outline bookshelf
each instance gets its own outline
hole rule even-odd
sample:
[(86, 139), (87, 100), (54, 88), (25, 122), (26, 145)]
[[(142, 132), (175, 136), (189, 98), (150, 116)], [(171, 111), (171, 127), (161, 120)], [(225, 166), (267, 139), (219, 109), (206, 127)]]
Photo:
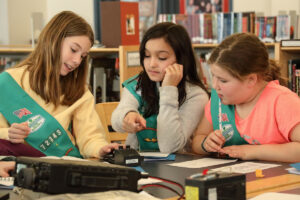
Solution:
[[(139, 45), (133, 46), (120, 46), (117, 48), (91, 48), (90, 55), (92, 59), (99, 59), (107, 57), (119, 58), (119, 63), (120, 89), (122, 83), (130, 77), (140, 72), (142, 69), (139, 64), (139, 55), (138, 57), (139, 49)], [(300, 47), (281, 47), (279, 43), (266, 43), (271, 57), (275, 59), (280, 65), (282, 70), (283, 75), (288, 78), (288, 60), (298, 58), (300, 58)], [(13, 56), (20, 56), (20, 57), (28, 55), (33, 49), (32, 47), (28, 46), (0, 46), (0, 57)], [(199, 52), (209, 52), (218, 45), (216, 44), (193, 44), (193, 46), (198, 55)]]
[(292, 59), (300, 59), (300, 47), (280, 47), (280, 45), (278, 42), (278, 47), (276, 47), (280, 50), (277, 53), (277, 59), (282, 67), (283, 76), (288, 77), (288, 61)]
[[(141, 71), (142, 68), (138, 65), (134, 63), (132, 63), (136, 65), (134, 66), (128, 66), (128, 56), (134, 55), (138, 54), (139, 48), (139, 46), (120, 46), (117, 48), (91, 48), (89, 55), (90, 55), (92, 61), (98, 59), (101, 64), (101, 59), (106, 58), (110, 58), (114, 59), (119, 58), (119, 66), (120, 84), (120, 88), (122, 88), (121, 86), (122, 82)], [(28, 54), (32, 52), (33, 48), (29, 45), (0, 45), (0, 58), (13, 58), (19, 60), (21, 60), (25, 58)], [(116, 66), (111, 66), (112, 68)], [(139, 64), (139, 60), (138, 58), (138, 62)]]

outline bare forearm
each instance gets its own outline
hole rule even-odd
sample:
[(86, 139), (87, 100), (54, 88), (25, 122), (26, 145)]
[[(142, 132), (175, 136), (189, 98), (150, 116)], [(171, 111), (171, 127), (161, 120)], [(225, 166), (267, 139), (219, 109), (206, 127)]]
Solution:
[(202, 145), (204, 138), (205, 140), (206, 135), (197, 135), (195, 136), (194, 136), (192, 144), (192, 148), (194, 152), (195, 153), (204, 155), (209, 154), (203, 150)]
[(300, 143), (298, 142), (288, 142), (290, 143), (280, 144), (274, 144), (252, 145), (238, 145), (228, 146), (223, 148), (222, 151), (232, 157), (237, 158), (244, 160), (263, 160), (268, 161), (289, 162), (299, 162), (300, 160)]
[(253, 146), (254, 148), (254, 159), (261, 160), (271, 161), (288, 162), (300, 162), (300, 143), (298, 142), (289, 142), (291, 143), (279, 144), (275, 144), (257, 145)]

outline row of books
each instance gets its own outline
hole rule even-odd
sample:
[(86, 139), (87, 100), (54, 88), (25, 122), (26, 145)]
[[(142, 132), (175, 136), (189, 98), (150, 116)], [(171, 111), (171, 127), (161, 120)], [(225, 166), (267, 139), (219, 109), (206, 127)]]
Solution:
[(288, 61), (288, 88), (300, 96), (300, 59), (292, 59)]
[(300, 39), (300, 15), (297, 15), (293, 13), (289, 13), (291, 14), (286, 14), (275, 16), (257, 16), (255, 20), (255, 34), (259, 37), (266, 42), (275, 42), (275, 41), (279, 42), (283, 40), (287, 40)]
[(163, 22), (167, 21), (183, 25), (187, 30), (190, 36), (193, 43), (219, 43), (227, 36), (237, 32), (254, 32), (255, 14), (254, 12), (243, 12), (237, 13), (231, 12), (227, 13), (220, 12), (216, 13), (210, 13), (186, 14), (161, 14), (158, 18), (158, 22)]
[[(255, 12), (229, 12), (227, 13), (219, 12), (217, 13), (209, 13), (187, 14), (160, 14), (158, 18), (158, 22), (165, 22), (167, 21), (183, 25), (187, 30), (191, 38), (193, 43), (220, 43), (223, 39), (232, 34), (240, 32), (248, 32), (255, 33), (261, 39), (265, 42), (271, 42), (280, 41), (284, 39), (293, 39), (298, 37), (298, 32), (294, 29), (298, 30), (298, 26), (296, 27), (293, 23), (292, 30), (295, 31), (290, 31), (291, 27), (291, 15), (266, 16), (262, 16), (256, 17)], [(294, 20), (294, 23), (300, 23), (299, 16)], [(299, 33), (300, 36), (300, 30)]]
[(6, 69), (15, 65), (20, 61), (20, 59), (16, 59), (9, 57), (0, 57), (0, 73)]

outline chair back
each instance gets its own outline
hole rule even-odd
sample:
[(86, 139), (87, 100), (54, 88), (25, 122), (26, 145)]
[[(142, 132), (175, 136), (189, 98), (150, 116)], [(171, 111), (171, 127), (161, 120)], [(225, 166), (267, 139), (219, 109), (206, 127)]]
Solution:
[(111, 117), (112, 113), (117, 106), (118, 106), (119, 102), (107, 102), (103, 103), (100, 103), (96, 104), (96, 110), (98, 114), (104, 128), (106, 132), (106, 137), (110, 142), (125, 143), (128, 133), (123, 133), (117, 132), (112, 129), (111, 122)]

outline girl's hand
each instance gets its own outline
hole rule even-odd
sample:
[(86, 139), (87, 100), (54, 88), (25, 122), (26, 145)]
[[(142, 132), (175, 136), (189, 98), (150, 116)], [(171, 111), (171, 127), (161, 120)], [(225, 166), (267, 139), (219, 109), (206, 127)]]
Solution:
[(183, 65), (178, 64), (176, 63), (173, 64), (169, 66), (165, 69), (165, 74), (164, 78), (162, 82), (162, 86), (177, 86), (179, 84), (183, 77)]
[(229, 156), (233, 158), (237, 158), (243, 160), (250, 160), (255, 159), (254, 153), (255, 155), (255, 146), (257, 145), (232, 145), (234, 146), (229, 146), (225, 147), (222, 149), (224, 153), (228, 154)]
[(222, 149), (223, 144), (224, 146), (225, 140), (225, 139), (220, 130), (216, 130), (212, 132), (206, 137), (206, 138), (203, 144), (203, 147), (207, 150), (205, 151), (212, 152), (219, 152), (224, 153)]
[(13, 161), (1, 161), (0, 164), (0, 177), (9, 177), (9, 171), (10, 171), (14, 170), (15, 166), (15, 162)]
[(125, 144), (123, 145), (116, 143), (111, 143), (107, 145), (106, 145), (101, 148), (99, 152), (99, 156), (102, 157), (107, 154), (110, 153), (113, 149), (117, 149), (120, 147), (118, 146), (123, 146), (124, 150), (126, 148)]
[(31, 131), (32, 130), (28, 127), (28, 123), (26, 122), (18, 124), (19, 123), (13, 123), (9, 129), (8, 128), (8, 133), (9, 141), (11, 141), (13, 143), (24, 143), (24, 139), (28, 136)]
[(125, 132), (131, 133), (135, 133), (144, 129), (145, 127), (146, 129), (146, 121), (139, 113), (133, 112), (128, 112), (123, 121), (122, 127)]

